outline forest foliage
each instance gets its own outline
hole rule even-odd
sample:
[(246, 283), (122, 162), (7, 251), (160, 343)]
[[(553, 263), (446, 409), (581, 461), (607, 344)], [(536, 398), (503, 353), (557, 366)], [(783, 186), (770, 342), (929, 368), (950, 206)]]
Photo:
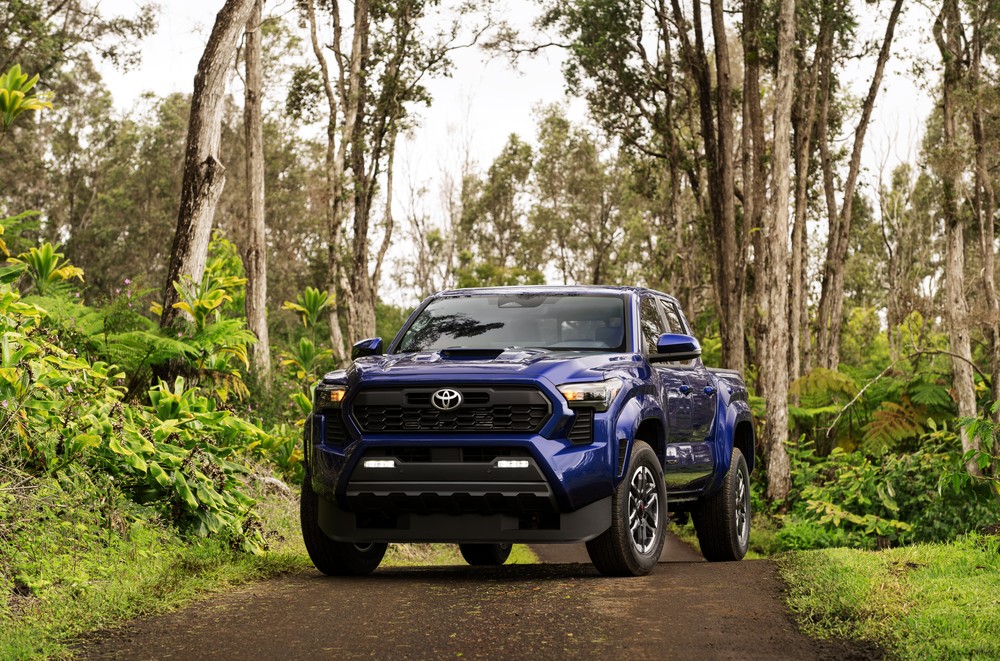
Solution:
[[(1000, 520), (997, 459), (1000, 322), (992, 288), (997, 222), (991, 195), (999, 126), (982, 118), (995, 110), (996, 8), (945, 0), (930, 15), (946, 51), (956, 39), (962, 54), (956, 80), (944, 77), (948, 58), (922, 63), (927, 92), (940, 100), (910, 161), (865, 179), (844, 199), (854, 153), (840, 146), (858, 131), (864, 105), (847, 81), (846, 62), (876, 67), (880, 57), (902, 57), (882, 30), (899, 5), (795, 2), (794, 63), (800, 80), (790, 104), (791, 199), (774, 201), (772, 113), (780, 56), (777, 3), (641, 3), (617, 0), (547, 4), (536, 27), (563, 40), (567, 91), (586, 100), (590, 118), (579, 122), (560, 104), (537, 108), (535, 135), (512, 135), (488, 163), (467, 152), (441, 167), (433, 188), (392, 184), (397, 140), (420, 128), (415, 108), (432, 103), (424, 78), (447, 74), (455, 51), (479, 44), (516, 59), (549, 47), (531, 30), (516, 32), (486, 9), (421, 2), (366, 2), (368, 22), (344, 22), (336, 5), (302, 0), (293, 12), (266, 14), (260, 26), (264, 77), (262, 135), (267, 233), (267, 318), (274, 368), (264, 379), (250, 367), (255, 338), (246, 321), (247, 126), (239, 93), (222, 98), (219, 152), (227, 170), (203, 275), (165, 282), (184, 174), (191, 95), (146, 96), (131, 112), (117, 111), (96, 60), (135, 62), (134, 44), (155, 28), (152, 10), (116, 18), (89, 1), (17, 0), (0, 9), (1, 225), (10, 258), (1, 269), (0, 544), (12, 544), (32, 496), (84, 489), (100, 495), (105, 524), (119, 531), (138, 521), (169, 525), (187, 535), (216, 535), (252, 552), (268, 543), (246, 485), (272, 469), (292, 482), (301, 474), (299, 436), (313, 381), (340, 363), (361, 331), (391, 338), (420, 298), (445, 287), (551, 283), (637, 284), (677, 295), (702, 341), (706, 363), (742, 368), (753, 392), (761, 454), (787, 453), (787, 491), (776, 497), (772, 469), (755, 474), (755, 508), (774, 517), (771, 550), (845, 545), (872, 547), (948, 539)], [(788, 242), (787, 279), (774, 283), (762, 269), (765, 241)], [(768, 237), (776, 205), (792, 211), (786, 237)], [(778, 288), (788, 288), (785, 307), (764, 315), (761, 307)], [(162, 293), (170, 286), (176, 320), (161, 327)], [(777, 328), (790, 339), (787, 355), (775, 355), (768, 340)], [(871, 50), (860, 37), (868, 24), (879, 26)], [(367, 73), (352, 74), (355, 39)], [(0, 565), (0, 580), (14, 587), (17, 572)], [(788, 425), (771, 416), (776, 406), (787, 411)], [(901, 20), (918, 20), (919, 9), (907, 7)]]

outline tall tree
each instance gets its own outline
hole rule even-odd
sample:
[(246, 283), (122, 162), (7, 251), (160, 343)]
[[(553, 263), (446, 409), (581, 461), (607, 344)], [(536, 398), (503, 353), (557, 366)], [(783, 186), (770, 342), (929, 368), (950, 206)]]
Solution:
[(253, 11), (255, 0), (227, 0), (216, 17), (216, 21), (195, 75), (184, 164), (181, 198), (163, 298), (161, 326), (170, 326), (178, 313), (172, 306), (178, 299), (173, 283), (185, 275), (199, 282), (205, 269), (215, 209), (225, 185), (225, 168), (219, 157), (223, 105), (228, 69), (235, 56), (237, 44)]
[[(982, 265), (983, 295), (987, 301), (986, 334), (990, 349), (990, 360), (992, 388), (991, 395), (994, 402), (1000, 401), (1000, 302), (995, 281), (995, 226), (994, 217), (996, 204), (989, 158), (990, 148), (988, 144), (984, 98), (987, 93), (986, 85), (983, 80), (983, 54), (987, 46), (986, 35), (997, 30), (997, 8), (994, 2), (977, 2), (971, 5), (972, 38), (969, 59), (969, 95), (972, 100), (971, 119), (971, 131), (975, 150), (974, 185), (972, 205), (978, 224)], [(994, 420), (1000, 423), (1000, 409), (994, 415)]]
[[(820, 3), (820, 12), (811, 62), (807, 60), (807, 50), (814, 35), (807, 30), (806, 21), (798, 21), (799, 46), (796, 50), (798, 67), (796, 97), (792, 115), (794, 171), (794, 215), (792, 229), (789, 306), (789, 375), (793, 380), (802, 375), (810, 344), (808, 305), (806, 293), (808, 289), (807, 220), (810, 204), (809, 187), (815, 144), (813, 137), (817, 123), (820, 70), (829, 71), (832, 66), (832, 58), (834, 30), (830, 16), (832, 3)], [(806, 14), (800, 6), (800, 15)]]
[(470, 176), (463, 183), (463, 199), (461, 220), (458, 228), (461, 238), (457, 282), (459, 286), (516, 284), (520, 282), (540, 282), (543, 257), (546, 250), (540, 236), (529, 223), (530, 203), (530, 181), (534, 157), (532, 147), (513, 133), (483, 177)]
[[(817, 359), (821, 366), (834, 369), (838, 363), (844, 292), (844, 270), (850, 238), (854, 197), (861, 165), (861, 157), (865, 138), (891, 49), (896, 25), (902, 8), (903, 0), (894, 0), (867, 94), (861, 106), (861, 115), (855, 128), (851, 154), (846, 177), (842, 185), (835, 184), (833, 157), (825, 121), (829, 107), (834, 79), (831, 75), (824, 82), (824, 117), (819, 145), (821, 153), (829, 226), (826, 258), (823, 270), (821, 295), (817, 316)], [(838, 210), (836, 190), (841, 190), (841, 202)]]
[[(713, 224), (711, 236), (715, 241), (716, 273), (716, 289), (720, 302), (720, 327), (723, 351), (723, 366), (743, 371), (745, 361), (745, 328), (743, 307), (745, 288), (745, 242), (738, 240), (735, 191), (736, 187), (734, 158), (735, 148), (733, 108), (732, 104), (733, 92), (729, 50), (723, 11), (723, 0), (709, 0), (714, 41), (717, 87), (715, 91), (717, 132), (715, 153), (708, 156), (709, 186)], [(700, 4), (695, 1), (693, 11), (696, 34), (696, 48), (704, 54), (705, 45), (701, 35)], [(702, 113), (703, 134), (712, 121), (710, 113)], [(702, 95), (711, 95), (707, 81), (698, 83)], [(701, 72), (707, 77), (707, 66)]]
[[(304, 6), (309, 29), (311, 46), (319, 68), (319, 76), (327, 107), (327, 112), (324, 172), (326, 179), (323, 203), (326, 220), (328, 253), (327, 266), (327, 286), (336, 304), (339, 279), (339, 256), (344, 216), (344, 177), (347, 142), (342, 140), (338, 149), (338, 122), (341, 112), (353, 123), (356, 117), (355, 101), (359, 95), (350, 96), (349, 107), (342, 108), (332, 81), (330, 68), (323, 46), (320, 42), (318, 23), (314, 0), (305, 0)], [(340, 305), (329, 305), (328, 321), (332, 350), (337, 361), (342, 364), (348, 359), (341, 326)], [(333, 15), (333, 41), (330, 47), (338, 55), (343, 31), (338, 10)], [(338, 82), (338, 89), (343, 93), (343, 78), (342, 73)], [(353, 132), (352, 127), (347, 128), (348, 133)]]
[(246, 279), (245, 308), (248, 328), (258, 339), (252, 349), (253, 370), (264, 385), (268, 384), (271, 370), (270, 342), (267, 318), (267, 257), (265, 211), (265, 175), (262, 110), (262, 12), (263, 0), (254, 0), (251, 14), (246, 26), (244, 124), (246, 152), (246, 206), (245, 227), (242, 236), (242, 254)]
[[(959, 197), (962, 189), (963, 169), (961, 149), (958, 143), (957, 122), (959, 88), (962, 82), (965, 39), (958, 0), (944, 0), (933, 27), (935, 41), (940, 53), (944, 69), (941, 88), (942, 135), (937, 164), (942, 187), (941, 213), (945, 231), (945, 281), (946, 317), (948, 321), (952, 362), (954, 396), (957, 402), (959, 417), (972, 417), (977, 413), (973, 375), (968, 305), (965, 294), (965, 225)], [(963, 452), (980, 449), (979, 441), (963, 428), (960, 433)], [(965, 466), (972, 476), (980, 476), (981, 472), (977, 463), (971, 459)]]
[(795, 0), (781, 0), (778, 18), (777, 48), (778, 56), (773, 121), (772, 199), (769, 212), (764, 216), (762, 264), (760, 270), (761, 286), (765, 293), (760, 299), (759, 315), (765, 319), (763, 343), (759, 350), (761, 392), (766, 401), (766, 424), (764, 428), (764, 442), (767, 452), (767, 496), (773, 501), (781, 502), (787, 499), (791, 484), (789, 459), (784, 445), (788, 435), (788, 307), (789, 213), (791, 178), (791, 116), (794, 97), (793, 86), (796, 64), (793, 50), (795, 43)]
[[(673, 226), (683, 232), (685, 212), (700, 219), (701, 235), (711, 246), (711, 266), (715, 306), (722, 339), (722, 364), (738, 369), (744, 368), (744, 286), (747, 243), (736, 239), (745, 231), (742, 215), (736, 212), (734, 91), (723, 0), (709, 2), (712, 44), (707, 41), (701, 2), (692, 3), (689, 16), (679, 0), (646, 3), (629, 0), (576, 1), (550, 4), (541, 20), (541, 27), (556, 27), (568, 42), (567, 79), (571, 89), (583, 92), (601, 126), (637, 151), (659, 160), (666, 173), (656, 178), (667, 182), (665, 204)], [(533, 49), (514, 45), (515, 52)], [(709, 60), (714, 52), (714, 72)]]
[[(331, 336), (337, 356), (347, 355), (339, 329), (341, 315), (346, 317), (347, 335), (353, 338), (369, 336), (375, 333), (375, 308), (378, 297), (378, 276), (392, 230), (393, 220), (391, 209), (383, 216), (382, 239), (375, 251), (372, 265), (372, 214), (380, 184), (384, 182), (386, 197), (391, 201), (391, 164), (398, 135), (406, 120), (408, 104), (430, 100), (422, 80), (448, 68), (450, 51), (462, 47), (458, 40), (469, 29), (462, 26), (472, 7), (467, 5), (449, 7), (455, 12), (438, 32), (428, 33), (431, 12), (440, 6), (431, 0), (408, 0), (394, 4), (359, 0), (353, 4), (353, 21), (345, 21), (337, 2), (327, 7), (332, 27), (332, 42), (327, 46), (333, 53), (337, 68), (334, 83), (318, 38), (318, 18), (312, 0), (306, 0), (305, 6), (331, 118), (327, 132), (330, 192), (329, 279), (336, 291), (337, 311), (330, 316)], [(472, 27), (471, 44), (477, 40), (484, 28)], [(342, 48), (347, 30), (351, 33), (349, 51)], [(350, 235), (345, 231), (351, 216)], [(334, 123), (334, 117), (342, 118), (342, 123)]]
[(602, 149), (597, 137), (585, 128), (572, 125), (558, 106), (551, 106), (540, 113), (538, 130), (539, 152), (532, 167), (532, 191), (536, 199), (530, 214), (537, 238), (552, 247), (549, 265), (557, 267), (566, 283), (612, 284), (629, 280), (634, 261), (624, 256), (637, 254), (642, 234), (649, 234), (649, 227), (641, 222), (644, 204), (634, 189), (630, 160), (627, 153), (609, 154), (610, 148)]

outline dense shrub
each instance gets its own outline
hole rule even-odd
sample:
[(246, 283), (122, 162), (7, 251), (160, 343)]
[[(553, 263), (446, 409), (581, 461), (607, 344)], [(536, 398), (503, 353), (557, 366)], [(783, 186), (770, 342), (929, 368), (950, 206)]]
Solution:
[(962, 533), (981, 529), (1000, 520), (1000, 505), (991, 487), (983, 483), (954, 482), (951, 477), (964, 472), (959, 440), (954, 432), (943, 428), (921, 436), (923, 448), (915, 452), (888, 454), (873, 459), (860, 451), (848, 452), (836, 447), (828, 456), (819, 456), (810, 442), (790, 444), (793, 486), (789, 509), (776, 536), (781, 548), (797, 550), (838, 546), (869, 548), (918, 542), (947, 541)]

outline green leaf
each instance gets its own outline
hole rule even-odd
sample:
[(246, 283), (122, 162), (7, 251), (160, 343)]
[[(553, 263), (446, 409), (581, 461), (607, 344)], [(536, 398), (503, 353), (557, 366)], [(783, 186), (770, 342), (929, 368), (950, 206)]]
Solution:
[(177, 494), (188, 508), (193, 511), (198, 509), (198, 501), (192, 492), (183, 474), (178, 471), (173, 472), (174, 484)]

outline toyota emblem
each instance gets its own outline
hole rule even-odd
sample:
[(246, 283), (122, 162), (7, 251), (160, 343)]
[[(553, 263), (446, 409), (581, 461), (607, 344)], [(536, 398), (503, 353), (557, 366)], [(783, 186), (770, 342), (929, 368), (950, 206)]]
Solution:
[(445, 388), (434, 392), (431, 397), (431, 403), (436, 409), (444, 411), (449, 411), (454, 409), (461, 405), (463, 399), (461, 393), (455, 389)]

